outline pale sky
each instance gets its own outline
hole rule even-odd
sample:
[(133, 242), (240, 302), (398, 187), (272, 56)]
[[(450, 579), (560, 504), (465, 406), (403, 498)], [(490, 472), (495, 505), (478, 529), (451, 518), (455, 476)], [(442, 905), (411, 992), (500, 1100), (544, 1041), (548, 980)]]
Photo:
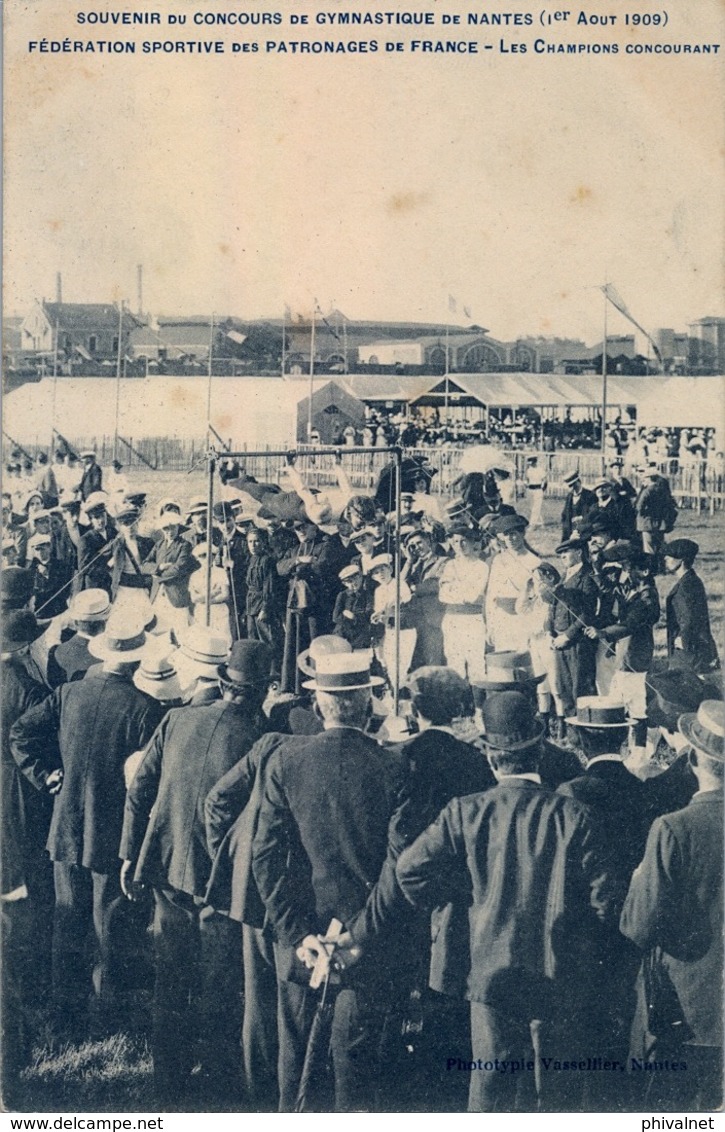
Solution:
[[(723, 314), (723, 65), (721, 56), (611, 57), (533, 56), (531, 45), (542, 29), (527, 28), (502, 34), (530, 46), (526, 57), (487, 52), (474, 56), (377, 55), (275, 58), (261, 53), (204, 57), (141, 55), (141, 39), (203, 39), (330, 38), (322, 27), (260, 29), (164, 28), (90, 29), (75, 25), (76, 7), (58, 0), (6, 0), (5, 312), (24, 313), (35, 297), (55, 298), (55, 272), (62, 271), (65, 301), (94, 302), (125, 298), (136, 308), (136, 264), (144, 266), (144, 308), (156, 314), (212, 313), (280, 317), (285, 304), (300, 312), (333, 304), (352, 318), (475, 321), (503, 340), (536, 333), (600, 339), (603, 301), (595, 286), (609, 278), (643, 326), (683, 328), (698, 316)], [(724, 8), (714, 0), (690, 0), (688, 11), (673, 13), (671, 27), (640, 39), (709, 42), (723, 39)], [(46, 38), (135, 38), (136, 56), (27, 54), (27, 41)], [(229, 10), (239, 5), (179, 1), (145, 6), (132, 0), (125, 10)], [(498, 42), (503, 29), (435, 28), (424, 35)], [(341, 4), (265, 0), (248, 10), (341, 11)], [(570, 41), (628, 41), (625, 31), (570, 29)], [(414, 10), (477, 11), (467, 0), (422, 0)], [(356, 28), (337, 34), (356, 39), (401, 38), (383, 28)], [(350, 10), (406, 7), (362, 0)], [(610, 332), (628, 333), (628, 324), (612, 311)], [(457, 297), (459, 317), (448, 313), (447, 294)]]

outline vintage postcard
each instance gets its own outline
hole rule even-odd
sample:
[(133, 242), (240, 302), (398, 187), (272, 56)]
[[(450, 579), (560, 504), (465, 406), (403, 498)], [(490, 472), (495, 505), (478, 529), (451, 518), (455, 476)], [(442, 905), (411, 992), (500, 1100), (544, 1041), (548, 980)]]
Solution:
[(710, 1112), (722, 1106), (723, 513), (725, 508), (724, 90), (725, 10), (719, 0), (580, 0), (568, 9), (539, 0), (6, 0), (4, 16), (2, 971), (2, 1104), (5, 1112), (91, 1114), (183, 1112)]

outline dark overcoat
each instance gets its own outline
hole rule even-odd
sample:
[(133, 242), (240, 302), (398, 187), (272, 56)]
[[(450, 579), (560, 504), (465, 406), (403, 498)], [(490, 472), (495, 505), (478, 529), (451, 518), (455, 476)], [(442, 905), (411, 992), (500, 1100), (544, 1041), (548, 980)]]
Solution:
[(210, 790), (239, 760), (263, 733), (259, 715), (244, 705), (223, 700), (209, 704), (172, 709), (164, 718), (147, 749), (127, 793), (121, 844), (121, 857), (136, 862), (135, 880), (164, 887), (168, 886), (196, 897), (203, 897), (209, 880), (212, 861), (207, 848), (204, 815), (204, 802)]
[(52, 860), (81, 865), (99, 874), (109, 874), (119, 867), (119, 849), (125, 797), (124, 764), (128, 757), (148, 743), (165, 708), (137, 689), (127, 677), (101, 670), (91, 677), (61, 685), (39, 705), (30, 709), (15, 723), (10, 732), (11, 751), (20, 769), (38, 789), (44, 789), (48, 774), (62, 766), (64, 774), (62, 789), (55, 799), (47, 846)]

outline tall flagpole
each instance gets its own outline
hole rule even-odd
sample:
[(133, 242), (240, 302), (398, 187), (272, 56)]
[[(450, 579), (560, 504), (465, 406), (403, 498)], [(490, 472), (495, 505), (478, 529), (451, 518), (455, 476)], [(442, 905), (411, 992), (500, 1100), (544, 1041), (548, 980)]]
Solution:
[(52, 409), (51, 424), (50, 451), (52, 455), (54, 439), (54, 432), (56, 421), (56, 407), (57, 389), (58, 367), (58, 350), (59, 328), (59, 322), (56, 318), (55, 329), (54, 356), (53, 365)]
[(208, 350), (208, 373), (207, 396), (207, 445), (209, 445), (211, 436), (211, 409), (212, 387), (213, 361), (213, 346), (214, 324), (215, 315), (212, 312), (210, 323), (209, 352)]
[(445, 425), (449, 416), (449, 325), (446, 320), (445, 329), (445, 418), (443, 422)]
[(120, 299), (119, 308), (118, 341), (116, 367), (116, 394), (115, 417), (114, 445), (113, 449), (114, 453), (114, 460), (118, 459), (118, 445), (119, 429), (120, 407), (120, 400), (122, 365), (122, 334), (124, 301)]
[(283, 307), (282, 336), (281, 374), (283, 377), (285, 373), (286, 347), (286, 307)]
[(316, 299), (313, 304), (311, 327), (310, 362), (309, 377), (309, 392), (307, 442), (311, 443), (313, 412), (313, 407), (312, 403), (314, 386), (314, 369), (315, 347), (315, 327)]
[(605, 284), (603, 289), (604, 295), (604, 309), (603, 332), (602, 355), (602, 415), (601, 438), (601, 450), (603, 458), (606, 450), (606, 429), (607, 407), (607, 349), (608, 327), (607, 321), (608, 311), (608, 298), (607, 291), (608, 283), (605, 278)]

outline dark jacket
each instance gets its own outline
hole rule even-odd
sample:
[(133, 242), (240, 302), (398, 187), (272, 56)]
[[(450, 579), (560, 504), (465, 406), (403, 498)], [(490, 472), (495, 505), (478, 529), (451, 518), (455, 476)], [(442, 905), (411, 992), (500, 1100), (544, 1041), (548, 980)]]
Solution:
[(0, 893), (7, 893), (23, 884), (27, 880), (25, 865), (28, 853), (45, 847), (53, 804), (51, 797), (36, 791), (23, 776), (12, 756), (9, 738), (12, 727), (25, 712), (41, 703), (47, 695), (47, 689), (31, 677), (22, 663), (16, 658), (1, 661), (2, 684), (0, 690), (2, 698), (2, 711), (0, 722), (2, 733), (2, 776), (0, 802), (2, 817), (0, 855)]
[(596, 614), (598, 590), (589, 566), (585, 562), (572, 577), (556, 586), (548, 613), (547, 628), (552, 635), (566, 634), (570, 646), (579, 642), (588, 643), (583, 633), (584, 627), (593, 623)]
[(701, 579), (692, 569), (687, 569), (676, 582), (666, 599), (667, 643), (668, 656), (676, 654), (675, 640), (680, 637), (682, 650), (689, 659), (695, 672), (705, 673), (719, 666), (717, 649), (711, 632), (706, 591)]
[[(343, 564), (338, 547), (330, 538), (318, 531), (313, 540), (292, 546), (277, 563), (277, 571), (280, 577), (288, 579), (289, 587), (287, 602), (287, 609), (300, 608), (302, 602), (306, 617), (317, 620), (317, 633), (326, 633), (331, 629), (333, 608), (340, 585), (338, 574)], [(301, 563), (297, 559), (308, 556), (312, 559), (309, 563)]]
[(723, 991), (723, 797), (721, 791), (711, 791), (695, 796), (685, 808), (657, 819), (651, 828), (643, 860), (634, 873), (621, 918), (621, 931), (644, 952), (658, 947), (658, 962), (669, 977), (694, 1045), (723, 1047), (722, 995)]
[(51, 688), (55, 688), (64, 683), (81, 679), (90, 668), (100, 664), (99, 660), (88, 651), (88, 638), (75, 633), (69, 639), (52, 648), (49, 653), (47, 668), (47, 679)]
[(245, 756), (221, 778), (208, 794), (204, 805), (207, 846), (213, 865), (206, 896), (207, 903), (217, 910), (227, 912), (232, 919), (261, 929), (266, 922), (266, 912), (252, 872), (252, 847), (266, 785), (267, 769), (272, 754), (283, 745), (291, 749), (308, 741), (309, 736), (293, 736), (274, 732), (262, 736)]
[(574, 529), (580, 527), (589, 514), (597, 505), (597, 496), (589, 489), (584, 486), (575, 501), (573, 492), (569, 492), (565, 500), (561, 518), (562, 528), (562, 541), (569, 540)]
[(28, 566), (33, 579), (33, 608), (39, 618), (46, 619), (58, 616), (66, 610), (71, 593), (70, 581), (71, 573), (62, 561), (51, 558), (44, 570), (36, 558)]
[[(277, 937), (287, 949), (281, 958), (280, 978), (296, 977), (292, 950), (306, 935), (325, 932), (334, 916), (345, 925), (362, 909), (380, 873), (386, 855), (388, 822), (393, 808), (393, 798), (386, 781), (384, 765), (376, 743), (357, 729), (344, 727), (324, 731), (299, 747), (278, 749), (268, 767), (266, 787), (253, 846), (253, 874)], [(306, 983), (310, 976), (300, 971), (297, 975)]]
[(352, 592), (345, 589), (338, 593), (333, 612), (333, 621), (335, 634), (348, 641), (354, 649), (367, 648), (371, 646), (373, 631), (370, 620), (373, 610), (373, 595), (368, 583), (364, 580), (361, 589), (356, 592)]
[(102, 467), (95, 462), (89, 467), (85, 469), (80, 484), (80, 492), (84, 502), (92, 494), (102, 490)]
[(627, 638), (621, 665), (624, 671), (637, 672), (646, 672), (651, 664), (654, 650), (654, 638), (653, 631), (660, 614), (659, 598), (654, 582), (633, 588), (618, 587), (615, 593), (615, 611), (618, 622), (600, 628), (599, 633), (604, 640), (612, 644), (620, 640)]
[(90, 588), (101, 588), (111, 596), (112, 588), (111, 570), (109, 565), (113, 552), (113, 546), (117, 533), (116, 529), (110, 522), (107, 524), (105, 538), (102, 533), (92, 528), (82, 535), (78, 555), (78, 573), (75, 580), (74, 592)]
[(677, 507), (671, 493), (668, 481), (663, 477), (659, 476), (654, 480), (645, 482), (637, 497), (635, 505), (637, 530), (641, 532), (663, 531), (668, 532), (672, 530), (675, 524), (677, 516)]
[(79, 864), (102, 875), (117, 870), (125, 793), (123, 768), (126, 758), (149, 742), (164, 708), (135, 688), (129, 679), (103, 670), (91, 677), (61, 685), (38, 706), (25, 713), (12, 728), (10, 735), (11, 752), (23, 773), (41, 791), (49, 774), (61, 766), (64, 772), (63, 786), (55, 798), (48, 842), (49, 855), (55, 861)]
[(188, 608), (191, 603), (189, 591), (189, 578), (200, 566), (198, 560), (193, 557), (191, 544), (179, 535), (169, 544), (164, 538), (156, 542), (144, 565), (144, 572), (153, 577), (152, 601), (158, 591), (159, 586), (163, 585), (170, 604), (175, 608)]
[(698, 788), (697, 779), (689, 764), (688, 751), (684, 750), (664, 771), (644, 780), (643, 785), (645, 803), (650, 823), (657, 817), (679, 810), (687, 806)]
[(474, 747), (437, 728), (431, 728), (398, 745), (395, 752), (402, 756), (408, 771), (398, 792), (396, 809), (390, 820), (388, 854), (380, 877), (363, 910), (350, 925), (355, 942), (364, 945), (373, 937), (389, 926), (393, 927), (401, 915), (409, 918), (409, 909), (395, 878), (395, 866), (400, 853), (420, 835), (451, 799), (487, 790), (496, 782), (485, 755)]
[(591, 763), (582, 775), (561, 785), (557, 791), (587, 806), (602, 820), (602, 831), (610, 847), (612, 861), (623, 883), (622, 900), (625, 895), (632, 873), (641, 860), (650, 823), (646, 810), (644, 783), (628, 770), (620, 760)]
[(262, 733), (258, 715), (242, 705), (223, 700), (207, 705), (182, 707), (171, 710), (162, 721), (146, 751), (128, 791), (120, 850), (122, 858), (136, 862), (135, 878), (139, 881), (168, 886), (197, 897), (203, 897), (210, 877), (212, 861), (207, 848), (204, 815), (204, 802), (210, 790), (243, 756)]
[(526, 779), (509, 777), (483, 793), (450, 801), (437, 820), (399, 857), (397, 877), (406, 898), (416, 906), (449, 905), (457, 930), (445, 933), (447, 941), (458, 945), (437, 958), (434, 942), (430, 984), (442, 993), (469, 998), (531, 1018), (549, 1017), (558, 1012), (577, 1009), (597, 972), (589, 969), (587, 957), (594, 938), (613, 924), (613, 885), (606, 866), (604, 846), (585, 806)]

